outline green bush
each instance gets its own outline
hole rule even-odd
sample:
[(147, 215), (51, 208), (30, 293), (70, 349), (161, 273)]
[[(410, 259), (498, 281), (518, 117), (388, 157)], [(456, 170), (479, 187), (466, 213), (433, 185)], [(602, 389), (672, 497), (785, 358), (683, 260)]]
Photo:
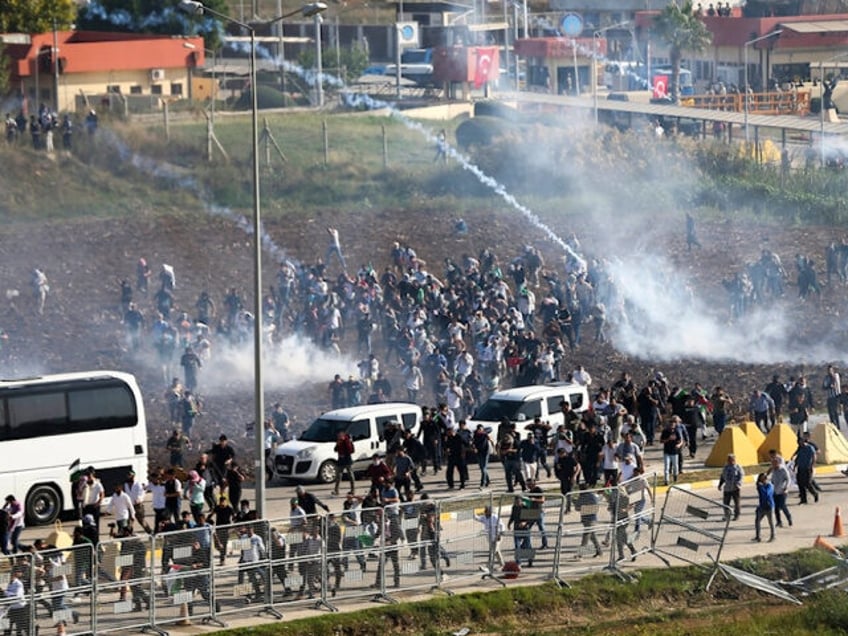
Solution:
[(496, 139), (514, 128), (513, 126), (505, 120), (493, 117), (476, 117), (463, 122), (457, 127), (455, 134), (458, 146), (466, 151), (473, 147), (486, 146), (490, 146)]

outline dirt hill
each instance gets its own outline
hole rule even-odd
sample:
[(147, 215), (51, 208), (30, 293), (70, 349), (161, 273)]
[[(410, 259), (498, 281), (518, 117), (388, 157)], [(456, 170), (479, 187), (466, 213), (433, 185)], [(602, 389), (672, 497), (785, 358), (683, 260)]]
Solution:
[[(126, 184), (132, 202), (122, 199), (123, 218), (101, 218), (96, 210), (80, 219), (15, 222), (14, 203), (5, 199), (6, 220), (0, 243), (0, 325), (9, 336), (1, 353), (5, 376), (96, 368), (128, 370), (139, 376), (148, 404), (154, 460), (161, 460), (167, 424), (162, 399), (168, 375), (181, 375), (176, 364), (166, 375), (157, 367), (149, 342), (138, 355), (127, 350), (119, 307), (119, 280), (135, 281), (135, 263), (143, 256), (157, 274), (162, 262), (175, 267), (177, 311), (186, 310), (192, 315), (199, 292), (208, 290), (221, 311), (225, 291), (235, 285), (252, 305), (252, 238), (229, 217), (207, 215), (201, 203), (179, 209), (147, 206), (138, 184)], [(442, 261), (491, 248), (505, 265), (529, 243), (541, 247), (550, 266), (558, 268), (563, 251), (521, 215), (495, 202), (461, 210), (471, 231), (460, 237), (452, 230), (457, 210), (430, 208), (427, 203), (388, 209), (328, 210), (267, 220), (268, 235), (292, 259), (310, 263), (327, 250), (326, 226), (338, 227), (351, 269), (369, 263), (379, 272), (388, 264), (392, 241), (411, 244), (435, 275), (443, 275)], [(842, 284), (825, 288), (820, 301), (799, 302), (791, 281), (795, 273), (792, 259), (796, 253), (814, 255), (822, 270), (824, 246), (834, 238), (832, 228), (774, 228), (755, 221), (699, 220), (698, 230), (703, 248), (686, 251), (683, 212), (665, 215), (676, 221), (654, 231), (653, 248), (691, 279), (692, 293), (702, 297), (720, 325), (727, 319), (727, 296), (720, 281), (754, 260), (765, 245), (782, 257), (790, 279), (785, 298), (774, 303), (767, 312), (790, 322), (796, 343), (804, 347), (828, 333), (831, 342), (844, 343), (844, 332), (835, 328), (846, 309)], [(764, 365), (737, 359), (706, 362), (683, 355), (663, 360), (631, 357), (622, 353), (621, 341), (593, 345), (589, 328), (585, 344), (565, 359), (566, 370), (583, 364), (596, 379), (594, 386), (608, 385), (626, 368), (639, 383), (660, 369), (673, 384), (724, 385), (743, 409), (751, 387), (764, 385), (775, 372), (785, 377), (801, 370), (798, 360)], [(336, 361), (314, 347), (288, 344), (283, 352), (269, 351), (266, 405), (280, 400), (301, 424), (329, 406), (325, 387), (335, 373), (355, 373), (354, 334), (343, 343), (344, 356)], [(201, 373), (201, 389), (205, 413), (197, 429), (207, 443), (222, 431), (238, 438), (252, 415), (252, 366), (249, 355), (224, 355), (222, 346), (215, 342), (212, 362)], [(598, 226), (575, 227), (556, 217), (546, 221), (560, 237), (576, 230), (587, 254), (628, 258), (628, 244), (607, 242), (609, 228)], [(81, 175), (81, 168), (61, 160), (55, 165), (45, 164), (29, 187), (49, 189), (58, 176)], [(35, 266), (47, 273), (51, 287), (44, 314), (38, 316), (29, 286), (30, 272)], [(116, 198), (122, 196), (119, 178), (86, 174), (86, 187), (96, 189), (104, 182)], [(812, 386), (818, 389), (826, 355), (807, 360)], [(273, 283), (277, 265), (266, 251), (263, 274), (266, 288)], [(151, 297), (134, 294), (149, 323), (154, 312)], [(248, 453), (253, 442), (237, 440), (241, 452)], [(669, 332), (659, 338), (682, 338), (684, 334)], [(42, 156), (29, 153), (24, 156), (38, 162)], [(388, 367), (399, 386), (396, 368)], [(7, 183), (8, 191), (22, 184)], [(330, 275), (339, 274), (334, 263)]]

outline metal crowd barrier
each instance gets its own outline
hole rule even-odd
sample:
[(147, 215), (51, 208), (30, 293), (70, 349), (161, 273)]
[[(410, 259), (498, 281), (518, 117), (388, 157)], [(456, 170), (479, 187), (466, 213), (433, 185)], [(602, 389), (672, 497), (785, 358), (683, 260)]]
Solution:
[(487, 506), (494, 510), (494, 496), (490, 493), (470, 493), (444, 500), (440, 500), (434, 521), (438, 524), (435, 540), (431, 540), (428, 549), (430, 561), (434, 563), (434, 568), (443, 574), (437, 585), (448, 590), (462, 582), (471, 579), (491, 578), (492, 574), (492, 547), (479, 520)]
[(223, 625), (229, 615), (264, 612), (281, 619), (281, 611), (294, 607), (336, 610), (336, 604), (357, 600), (394, 602), (412, 591), (446, 591), (488, 580), (503, 585), (518, 578), (566, 580), (592, 571), (609, 570), (627, 579), (623, 564), (650, 552), (669, 565), (671, 557), (698, 565), (716, 565), (728, 530), (727, 508), (719, 502), (676, 487), (669, 489), (656, 524), (656, 476), (651, 474), (606, 488), (580, 489), (569, 494), (476, 492), (439, 500), (420, 499), (383, 508), (355, 508), (331, 514), (245, 522), (219, 527), (206, 526), (169, 532), (108, 539), (97, 546), (81, 545), (22, 554), (0, 561), (0, 588), (7, 589), (15, 571), (25, 590), (25, 601), (0, 597), (0, 632), (49, 630), (64, 621), (67, 635), (143, 631), (166, 633), (169, 628), (196, 622)]
[(718, 570), (718, 563), (730, 524), (730, 509), (721, 502), (703, 496), (691, 491), (674, 486), (668, 489), (658, 523), (652, 552), (668, 566), (672, 557), (693, 565), (714, 568), (708, 587)]

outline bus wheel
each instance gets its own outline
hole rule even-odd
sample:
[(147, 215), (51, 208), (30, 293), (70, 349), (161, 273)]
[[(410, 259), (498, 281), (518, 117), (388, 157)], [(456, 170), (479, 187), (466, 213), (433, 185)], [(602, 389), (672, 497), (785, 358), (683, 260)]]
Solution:
[(32, 525), (43, 525), (51, 523), (57, 519), (61, 511), (61, 495), (57, 489), (52, 485), (46, 484), (41, 484), (34, 487), (29, 493), (26, 499), (26, 515), (28, 523)]

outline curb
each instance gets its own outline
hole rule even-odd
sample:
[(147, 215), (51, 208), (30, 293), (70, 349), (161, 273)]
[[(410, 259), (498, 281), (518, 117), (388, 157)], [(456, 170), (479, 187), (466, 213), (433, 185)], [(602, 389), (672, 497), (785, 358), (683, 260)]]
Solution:
[[(699, 490), (718, 487), (719, 479), (713, 479), (684, 483), (675, 486), (679, 489), (688, 490)], [(815, 465), (814, 473), (819, 475), (828, 474), (832, 474), (848, 470), (848, 464), (831, 464), (827, 465)], [(756, 474), (750, 473), (743, 476), (743, 483), (754, 483), (756, 478)], [(656, 491), (657, 494), (665, 494), (672, 486), (657, 486)]]

